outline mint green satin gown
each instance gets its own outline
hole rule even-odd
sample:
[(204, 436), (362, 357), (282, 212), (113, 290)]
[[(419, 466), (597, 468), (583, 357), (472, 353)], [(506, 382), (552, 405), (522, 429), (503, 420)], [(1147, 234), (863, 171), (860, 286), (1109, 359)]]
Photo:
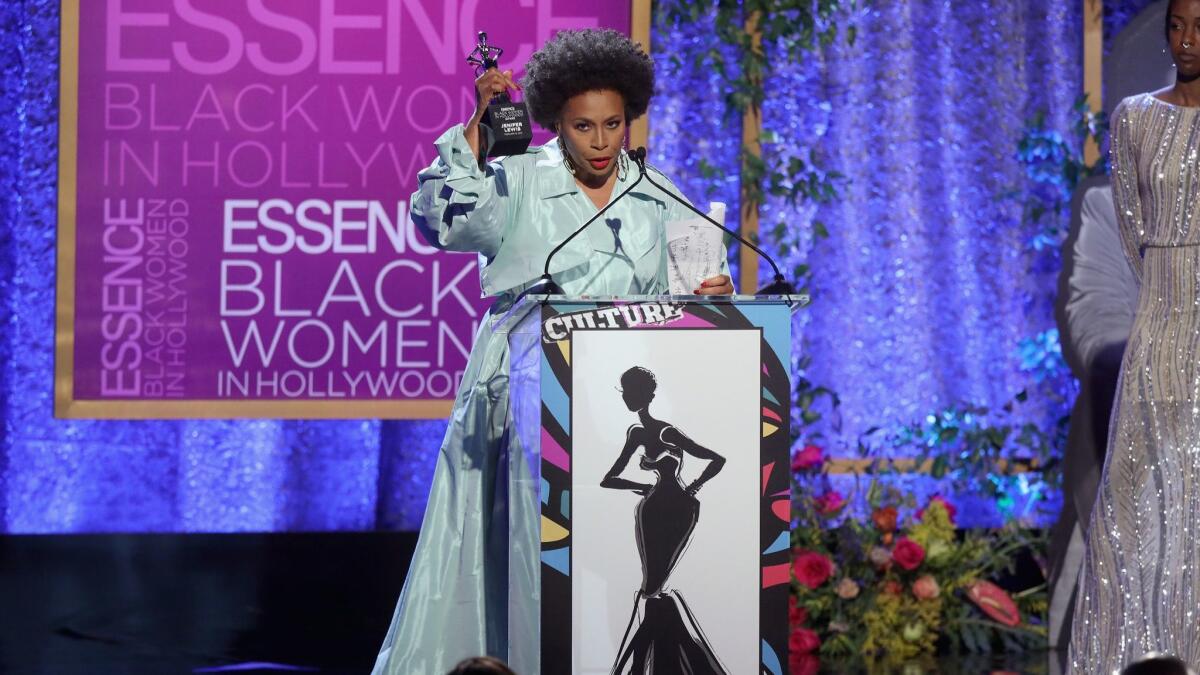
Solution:
[[(419, 541), (391, 624), (376, 662), (373, 674), (444, 673), (463, 658), (487, 654), (504, 659), (521, 675), (539, 673), (539, 495), (531, 463), (513, 432), (508, 396), (508, 345), (504, 335), (495, 334), (495, 326), (516, 295), (539, 278), (548, 252), (598, 210), (566, 170), (556, 142), (479, 168), (459, 125), (446, 132), (435, 142), (439, 158), (419, 175), (419, 190), (411, 196), (411, 217), (429, 241), (446, 250), (479, 253), (483, 293), (498, 299), (481, 323), (440, 451)], [(665, 223), (692, 215), (684, 207), (644, 181), (556, 256), (550, 272), (568, 295), (666, 294)], [(611, 194), (616, 198), (638, 177), (632, 160)], [(675, 190), (666, 178), (650, 169), (656, 182)]]

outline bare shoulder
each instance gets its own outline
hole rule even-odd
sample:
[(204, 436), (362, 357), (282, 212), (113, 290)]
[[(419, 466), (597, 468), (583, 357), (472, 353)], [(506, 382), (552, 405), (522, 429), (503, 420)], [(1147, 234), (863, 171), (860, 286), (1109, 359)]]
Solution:
[(662, 430), (659, 437), (665, 442), (674, 445), (690, 442), (690, 438), (676, 427), (673, 425), (667, 424)]

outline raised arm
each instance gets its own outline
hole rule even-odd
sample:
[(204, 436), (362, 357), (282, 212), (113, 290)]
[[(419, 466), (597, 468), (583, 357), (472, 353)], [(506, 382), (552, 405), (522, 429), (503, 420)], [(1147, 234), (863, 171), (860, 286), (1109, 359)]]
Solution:
[(464, 134), (464, 125), (456, 125), (434, 141), (438, 156), (432, 164), (418, 174), (419, 187), (410, 200), (411, 218), (426, 240), (435, 247), (453, 251), (478, 252), (489, 258), (494, 257), (498, 251), (513, 209), (514, 183), (520, 178), (512, 173), (513, 168), (499, 162), (481, 167)]
[(504, 230), (512, 219), (514, 197), (519, 195), (520, 169), (512, 162), (487, 164), (481, 160), (486, 157), (490, 142), (480, 123), (488, 101), (496, 94), (517, 86), (512, 80), (510, 71), (500, 72), (493, 68), (476, 79), (477, 107), (467, 124), (454, 126), (435, 141), (438, 158), (418, 175), (419, 188), (410, 199), (411, 219), (431, 245), (448, 250), (480, 253), (489, 258), (495, 257), (504, 238)]
[(626, 467), (633, 453), (642, 443), (637, 437), (636, 431), (642, 428), (634, 424), (627, 432), (627, 438), (619, 456), (601, 482), (601, 487), (612, 489), (620, 489), (631, 490), (644, 495), (654, 486), (650, 484), (640, 483), (619, 477)]
[(697, 443), (671, 425), (663, 430), (663, 441), (678, 447), (686, 453), (698, 458), (708, 460), (708, 464), (699, 477), (686, 488), (687, 493), (694, 495), (705, 483), (721, 471), (726, 461), (723, 456)]

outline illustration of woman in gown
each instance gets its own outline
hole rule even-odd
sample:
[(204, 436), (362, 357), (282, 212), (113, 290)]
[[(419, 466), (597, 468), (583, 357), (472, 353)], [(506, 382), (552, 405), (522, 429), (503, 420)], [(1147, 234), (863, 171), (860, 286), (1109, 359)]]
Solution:
[[(636, 510), (634, 531), (643, 573), (643, 582), (636, 595), (634, 609), (613, 667), (612, 673), (687, 673), (691, 674), (726, 673), (681, 595), (666, 586), (669, 576), (688, 545), (699, 517), (700, 504), (695, 495), (702, 486), (722, 469), (725, 461), (720, 455), (696, 443), (670, 424), (653, 418), (648, 411), (657, 385), (653, 372), (635, 366), (621, 376), (622, 397), (629, 410), (638, 414), (639, 423), (631, 426), (621, 453), (601, 483), (604, 488), (631, 490), (642, 496)], [(642, 448), (641, 468), (655, 473), (655, 483), (641, 483), (620, 477), (637, 448)], [(709, 461), (701, 475), (686, 488), (681, 481), (680, 471), (685, 454)]]
[(1166, 33), (1177, 71), (1176, 84), (1162, 91), (1133, 96), (1123, 100), (1113, 113), (1112, 166), (1114, 199), (1124, 247), (1140, 286), (1134, 326), (1124, 355), (1107, 457), (1087, 536), (1087, 548), (1072, 629), (1069, 672), (1075, 675), (1111, 674), (1150, 651), (1176, 655), (1194, 667), (1200, 662), (1200, 0), (1172, 0), (1167, 8)]

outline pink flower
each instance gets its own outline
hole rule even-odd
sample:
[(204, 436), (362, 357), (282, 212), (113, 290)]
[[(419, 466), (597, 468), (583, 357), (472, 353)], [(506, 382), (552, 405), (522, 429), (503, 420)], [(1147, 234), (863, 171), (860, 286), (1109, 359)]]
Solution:
[(820, 467), (823, 462), (822, 449), (814, 445), (807, 445), (793, 455), (792, 462), (792, 472), (798, 472)]
[(1005, 591), (989, 581), (977, 581), (967, 589), (967, 595), (984, 613), (997, 622), (1011, 627), (1016, 626), (1021, 622), (1019, 610), (1011, 598)]
[(937, 598), (940, 593), (940, 588), (935, 578), (930, 575), (924, 575), (916, 580), (913, 584), (912, 589), (913, 594), (917, 599), (926, 600)]
[(802, 654), (790, 649), (789, 662), (789, 671), (790, 675), (818, 675), (820, 668), (820, 659), (813, 653)]
[[(927, 508), (935, 503), (940, 503), (946, 511), (951, 524), (954, 524), (957, 511), (955, 506), (940, 495), (936, 495), (930, 499), (926, 507)], [(925, 509), (918, 510), (916, 515), (918, 520), (922, 520), (924, 515)]]
[(791, 626), (795, 627), (800, 625), (807, 621), (807, 612), (806, 608), (797, 604), (795, 595), (789, 595), (789, 622)]
[(814, 505), (818, 513), (822, 515), (833, 515), (844, 507), (846, 503), (845, 498), (839, 492), (831, 490), (821, 495), (814, 499)]
[(892, 558), (900, 567), (910, 571), (916, 569), (924, 559), (925, 553), (924, 549), (920, 544), (905, 537), (898, 540), (892, 552)]
[(789, 645), (791, 653), (796, 654), (810, 654), (816, 651), (820, 646), (820, 640), (817, 634), (810, 629), (804, 628), (797, 628), (792, 631), (789, 641)]
[(807, 551), (803, 551), (796, 556), (793, 562), (793, 570), (795, 577), (799, 583), (813, 590), (819, 587), (827, 581), (833, 572), (833, 565), (831, 560), (827, 557), (818, 553)]
[(836, 586), (835, 591), (839, 598), (847, 600), (853, 599), (859, 595), (860, 589), (857, 583), (848, 577), (843, 577)]

